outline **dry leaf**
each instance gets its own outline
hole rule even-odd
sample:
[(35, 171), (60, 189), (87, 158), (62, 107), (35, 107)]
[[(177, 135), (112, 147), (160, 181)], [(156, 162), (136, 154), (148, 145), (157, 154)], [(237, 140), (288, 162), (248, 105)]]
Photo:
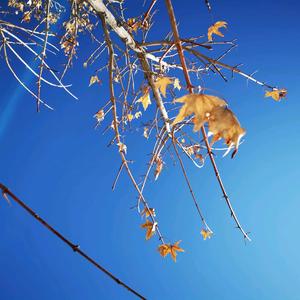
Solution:
[(145, 93), (137, 100), (137, 103), (142, 103), (144, 110), (145, 111), (146, 111), (148, 107), (151, 103), (149, 91), (149, 89), (147, 89), (143, 92)]
[(178, 78), (175, 78), (174, 82), (173, 83), (174, 88), (178, 88), (176, 89), (181, 90), (181, 87), (180, 82)]
[(153, 208), (149, 208), (149, 209), (145, 206), (142, 212), (141, 211), (141, 216), (144, 216), (144, 214), (146, 218), (150, 216), (151, 214), (154, 218), (156, 216), (155, 211), (155, 209)]
[(228, 104), (225, 101), (215, 96), (210, 95), (198, 94), (189, 94), (182, 97), (174, 100), (177, 102), (184, 103), (172, 125), (174, 125), (180, 122), (190, 115), (195, 114), (194, 122), (195, 126), (194, 127), (194, 131), (198, 131), (208, 119), (210, 115), (212, 110), (216, 107), (224, 107)]
[(166, 89), (169, 84), (173, 84), (173, 80), (171, 78), (167, 77), (159, 77), (155, 82), (156, 89), (157, 87), (163, 96), (164, 97), (166, 97)]
[(90, 86), (96, 83), (99, 83), (100, 81), (97, 75), (92, 76), (90, 77), (89, 86)]
[(134, 115), (130, 114), (127, 114), (127, 118), (130, 123), (133, 119), (134, 117)]
[(158, 250), (161, 256), (165, 257), (166, 255), (170, 253), (171, 256), (174, 261), (175, 262), (176, 262), (177, 252), (184, 252), (184, 251), (180, 246), (179, 248), (179, 243), (182, 241), (177, 241), (176, 243), (172, 245), (170, 244), (163, 244), (158, 247)]
[(275, 89), (271, 91), (266, 91), (265, 93), (265, 97), (272, 97), (275, 101), (279, 101), (282, 98), (286, 97), (287, 93), (287, 90), (285, 89)]
[(213, 233), (209, 230), (205, 229), (202, 229), (201, 231), (201, 235), (202, 235), (204, 240), (206, 240), (208, 237), (210, 239)]
[(98, 123), (99, 123), (104, 120), (105, 114), (103, 109), (101, 109), (94, 115), (94, 119), (95, 117)]
[(158, 156), (157, 158), (156, 156), (154, 161), (156, 164), (156, 168), (154, 173), (155, 179), (156, 180), (157, 180), (163, 168), (163, 159), (162, 161), (161, 157)]
[(143, 224), (142, 223), (141, 227), (147, 230), (146, 233), (146, 240), (149, 240), (155, 233), (156, 228), (157, 224), (156, 222), (154, 223), (148, 220)]
[(208, 32), (208, 41), (212, 41), (213, 40), (212, 35), (215, 34), (219, 36), (224, 37), (224, 35), (218, 30), (223, 27), (226, 28), (227, 28), (227, 22), (223, 21), (219, 21), (217, 22), (211, 26), (209, 27)]
[(222, 138), (224, 139), (226, 144), (228, 145), (228, 149), (224, 155), (224, 156), (228, 154), (232, 147), (235, 146), (235, 149), (232, 155), (232, 158), (237, 153), (240, 141), (241, 138), (245, 135), (246, 131), (241, 127), (239, 122), (235, 115), (234, 115), (232, 111), (225, 107), (216, 107), (211, 113), (208, 121), (209, 131), (214, 134), (211, 142), (211, 146), (215, 142)]

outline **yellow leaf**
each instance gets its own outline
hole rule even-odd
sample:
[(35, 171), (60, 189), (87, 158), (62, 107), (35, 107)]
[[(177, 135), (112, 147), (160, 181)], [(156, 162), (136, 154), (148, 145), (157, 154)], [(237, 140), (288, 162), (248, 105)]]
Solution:
[(155, 81), (155, 85), (157, 89), (158, 88), (160, 92), (161, 92), (164, 97), (166, 97), (166, 89), (169, 84), (173, 84), (173, 80), (171, 78), (167, 77), (160, 77)]
[(150, 216), (151, 214), (154, 218), (156, 216), (155, 211), (155, 209), (153, 208), (149, 208), (149, 209), (145, 206), (142, 212), (141, 211), (141, 216), (144, 216), (144, 214), (146, 218)]
[(143, 95), (137, 100), (137, 103), (142, 103), (144, 110), (145, 111), (146, 111), (148, 107), (151, 103), (150, 96), (148, 88)]
[(209, 27), (208, 32), (208, 41), (212, 41), (213, 40), (212, 35), (215, 34), (219, 36), (224, 37), (224, 35), (218, 30), (223, 27), (226, 28), (227, 28), (227, 22), (223, 21), (219, 21), (217, 22), (211, 26)]
[(195, 126), (194, 127), (194, 131), (198, 131), (208, 119), (210, 115), (212, 110), (216, 107), (224, 107), (228, 104), (225, 101), (215, 96), (200, 94), (189, 94), (175, 100), (175, 102), (184, 103), (179, 112), (172, 125), (174, 125), (180, 122), (185, 118), (193, 114), (195, 115), (194, 122)]
[(149, 240), (155, 233), (156, 228), (157, 224), (156, 222), (154, 223), (148, 220), (143, 224), (142, 223), (141, 227), (147, 230), (146, 233), (146, 240)]
[(201, 235), (202, 235), (204, 240), (206, 240), (208, 237), (210, 239), (213, 233), (209, 230), (205, 229), (202, 229), (201, 231)]
[(90, 86), (96, 83), (99, 83), (100, 81), (97, 75), (92, 76), (90, 77), (89, 86)]
[(274, 89), (271, 91), (266, 91), (265, 93), (265, 97), (272, 97), (275, 101), (279, 101), (282, 98), (286, 97), (287, 93), (287, 90), (285, 89)]
[(166, 255), (170, 254), (175, 263), (176, 262), (177, 252), (184, 252), (184, 251), (180, 246), (179, 248), (179, 243), (182, 241), (177, 241), (176, 243), (172, 245), (173, 244), (163, 244), (158, 247), (158, 250), (161, 256), (165, 257)]
[(135, 117), (131, 114), (127, 114), (127, 118), (130, 123), (133, 119)]
[(235, 150), (232, 154), (232, 159), (237, 152), (241, 138), (245, 135), (246, 131), (240, 125), (238, 120), (232, 111), (225, 107), (216, 107), (211, 113), (208, 121), (209, 131), (214, 134), (211, 142), (211, 146), (215, 142), (222, 138), (224, 139), (226, 144), (228, 145), (228, 149), (224, 155), (225, 156), (230, 151), (233, 146), (235, 146)]
[(181, 87), (180, 82), (178, 78), (175, 78), (174, 82), (173, 83), (174, 88), (178, 88), (176, 89), (181, 90)]

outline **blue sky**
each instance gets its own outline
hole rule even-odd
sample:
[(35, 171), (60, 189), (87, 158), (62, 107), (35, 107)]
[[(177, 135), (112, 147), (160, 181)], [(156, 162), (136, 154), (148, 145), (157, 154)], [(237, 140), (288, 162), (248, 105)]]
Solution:
[[(144, 231), (139, 228), (142, 220), (130, 207), (135, 204), (136, 194), (124, 173), (121, 177), (116, 190), (112, 193), (111, 186), (120, 163), (116, 149), (106, 147), (110, 137), (95, 129), (93, 116), (108, 95), (105, 86), (88, 88), (88, 79), (95, 69), (82, 70), (82, 62), (86, 55), (84, 48), (68, 79), (74, 83), (73, 90), (81, 100), (75, 101), (61, 91), (44, 89), (44, 95), (55, 109), (36, 114), (34, 100), (23, 91), (1, 63), (0, 134), (0, 180), (55, 227), (124, 281), (135, 288), (149, 299), (270, 300), (299, 300), (300, 261), (299, 254), (299, 157), (299, 104), (297, 92), (300, 80), (298, 14), (300, 4), (296, 1), (213, 1), (214, 21), (226, 20), (230, 26), (225, 36), (229, 38), (237, 37), (239, 46), (225, 61), (233, 64), (244, 63), (243, 69), (249, 72), (258, 70), (256, 77), (289, 90), (288, 97), (279, 103), (265, 98), (263, 89), (237, 76), (226, 84), (216, 76), (204, 78), (205, 86), (218, 91), (226, 99), (248, 132), (236, 158), (222, 158), (220, 153), (216, 159), (229, 194), (242, 223), (251, 233), (253, 242), (245, 244), (239, 232), (235, 229), (209, 163), (199, 171), (188, 164), (191, 181), (207, 220), (215, 234), (211, 240), (203, 241), (200, 235), (201, 226), (179, 168), (168, 163), (157, 182), (151, 182), (144, 193), (156, 209), (161, 227), (171, 241), (181, 240), (185, 253), (179, 254), (177, 263), (161, 258), (156, 250), (158, 240), (144, 241)], [(4, 201), (0, 201), (0, 300), (97, 299), (134, 299), (130, 294), (88, 264), (47, 231), (15, 204), (10, 207)], [(182, 35), (204, 34), (211, 21), (201, 0), (173, 1)], [(137, 174), (143, 174), (151, 142), (132, 136), (128, 151), (129, 157), (137, 160), (133, 168)], [(162, 22), (165, 14), (163, 4), (159, 16)], [(30, 76), (24, 72), (23, 77), (30, 81)]]

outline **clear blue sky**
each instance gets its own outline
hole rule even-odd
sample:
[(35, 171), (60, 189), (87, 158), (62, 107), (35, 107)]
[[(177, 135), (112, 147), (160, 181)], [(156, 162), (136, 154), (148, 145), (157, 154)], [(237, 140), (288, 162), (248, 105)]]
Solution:
[[(44, 90), (45, 96), (55, 108), (54, 112), (43, 110), (41, 114), (36, 114), (34, 100), (23, 91), (1, 63), (0, 134), (0, 180), (60, 231), (123, 280), (150, 299), (262, 300), (299, 300), (300, 261), (299, 220), (300, 203), (299, 198), (299, 84), (300, 80), (298, 19), (300, 6), (297, 1), (212, 1), (215, 21), (224, 19), (229, 23), (228, 38), (237, 37), (239, 46), (226, 61), (233, 64), (244, 63), (243, 68), (249, 72), (258, 70), (257, 78), (288, 89), (288, 98), (279, 103), (263, 97), (263, 89), (238, 77), (224, 84), (216, 75), (204, 80), (206, 86), (219, 92), (227, 99), (248, 133), (235, 159), (216, 157), (234, 206), (244, 226), (251, 232), (252, 242), (246, 245), (232, 222), (209, 163), (200, 171), (189, 166), (191, 181), (210, 225), (216, 233), (211, 240), (203, 241), (200, 235), (201, 226), (179, 169), (169, 163), (156, 183), (151, 183), (146, 190), (146, 195), (157, 210), (160, 225), (171, 241), (181, 240), (185, 253), (179, 255), (176, 265), (168, 258), (162, 259), (156, 250), (158, 240), (144, 241), (144, 231), (139, 228), (141, 220), (130, 207), (135, 204), (136, 194), (126, 176), (122, 175), (115, 192), (111, 192), (111, 186), (120, 163), (117, 150), (105, 148), (110, 138), (94, 128), (93, 115), (107, 96), (106, 86), (88, 88), (88, 79), (95, 67), (82, 71), (82, 62), (87, 53), (82, 49), (70, 80), (74, 83), (73, 91), (81, 98), (77, 102), (58, 90)], [(130, 294), (84, 261), (15, 204), (10, 207), (4, 201), (0, 201), (0, 300), (72, 299), (105, 300), (134, 299)], [(182, 33), (203, 34), (211, 23), (203, 2), (199, 0), (174, 1), (175, 9)], [(135, 167), (137, 174), (143, 173), (150, 147), (144, 139), (132, 139), (128, 158), (138, 152)], [(25, 72), (23, 76), (30, 81), (30, 76)]]

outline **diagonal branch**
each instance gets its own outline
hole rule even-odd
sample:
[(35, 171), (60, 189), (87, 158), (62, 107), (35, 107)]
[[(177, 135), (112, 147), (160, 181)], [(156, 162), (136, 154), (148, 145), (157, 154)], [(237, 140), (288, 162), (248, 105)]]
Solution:
[(7, 198), (7, 195), (29, 213), (33, 217), (46, 228), (57, 237), (66, 244), (76, 253), (77, 253), (102, 272), (109, 277), (118, 284), (125, 288), (130, 292), (136, 296), (141, 299), (146, 299), (146, 298), (130, 287), (118, 278), (92, 258), (85, 252), (80, 249), (78, 245), (73, 243), (53, 227), (46, 221), (36, 213), (33, 209), (28, 206), (13, 193), (4, 185), (0, 182), (0, 188), (5, 199)]

